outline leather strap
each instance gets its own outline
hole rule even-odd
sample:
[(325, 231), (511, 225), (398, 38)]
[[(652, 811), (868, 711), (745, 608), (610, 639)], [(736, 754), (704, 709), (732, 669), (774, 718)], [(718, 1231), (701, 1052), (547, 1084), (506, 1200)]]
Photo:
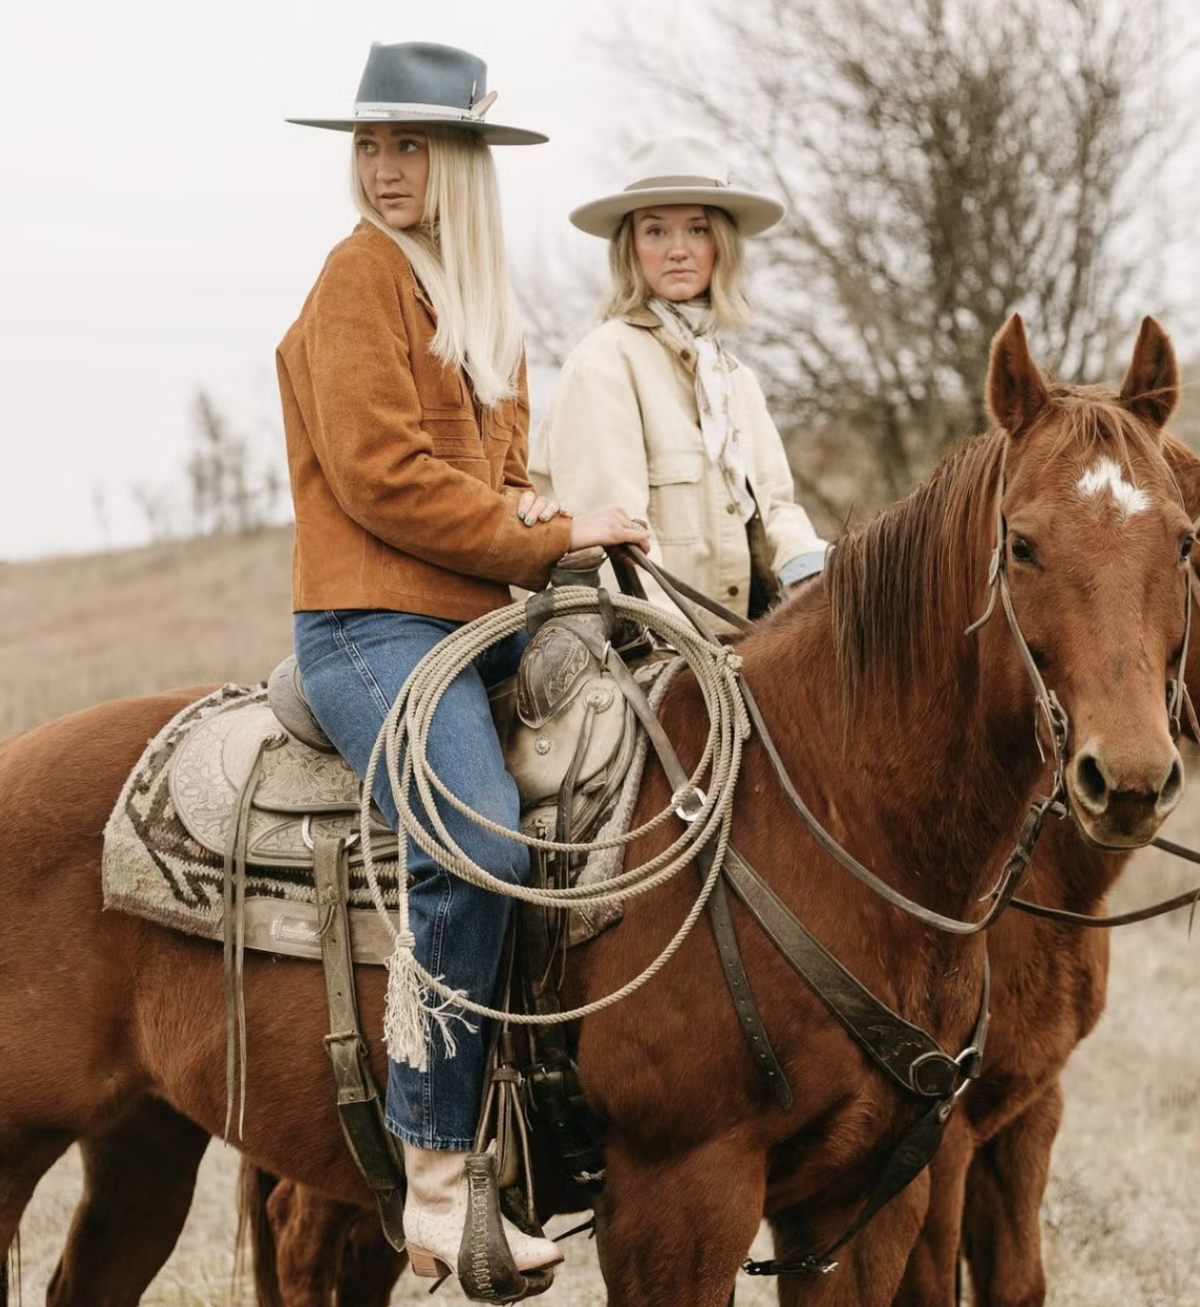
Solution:
[(778, 752), (748, 683), (739, 675), (739, 681), (748, 713), (783, 792), (820, 846), (842, 866), (883, 900), (924, 924), (954, 935), (969, 936), (988, 929), (1007, 907), (1027, 870), (1046, 815), (1056, 802), (1053, 796), (1035, 798), (1027, 812), (1017, 843), (1004, 866), (1000, 880), (989, 896), (993, 900), (987, 912), (977, 922), (964, 922), (930, 910), (901, 894), (860, 863), (827, 832), (799, 795)]
[[(748, 683), (739, 675), (739, 682), (746, 708), (782, 790), (810, 832), (823, 849), (858, 880), (891, 905), (929, 926), (956, 935), (972, 935), (990, 927), (1007, 906), (1029, 864), (1045, 813), (1057, 802), (1057, 793), (1032, 801), (1017, 844), (1005, 865), (1000, 882), (991, 893), (992, 906), (978, 922), (963, 922), (932, 911), (899, 893), (855, 859), (822, 826), (797, 792), (776, 747)], [(635, 545), (620, 546), (638, 565), (650, 571), (702, 635), (712, 640), (712, 635), (692, 610), (679, 601), (681, 590), (677, 579), (662, 572)], [(987, 611), (976, 626), (989, 619), (995, 603), (995, 572), (990, 578), (992, 597)], [(1041, 680), (1039, 674), (1035, 683), (1035, 695)]]
[[(633, 559), (636, 564), (648, 572), (677, 604), (679, 595), (746, 633), (752, 630), (754, 624), (675, 576), (666, 574), (637, 546), (623, 545), (611, 548), (610, 554)], [(679, 605), (705, 635), (712, 639), (713, 635), (696, 621), (694, 613)]]
[(724, 872), (732, 888), (780, 952), (867, 1055), (902, 1089), (922, 1097), (942, 1099), (954, 1094), (971, 1074), (962, 1061), (970, 1054), (982, 1055), (980, 1040), (986, 1038), (986, 993), (983, 1017), (969, 1049), (957, 1059), (944, 1052), (927, 1032), (909, 1023), (874, 996), (834, 958), (730, 844), (725, 853)]
[(933, 1103), (906, 1131), (889, 1157), (868, 1199), (843, 1234), (824, 1251), (787, 1260), (747, 1261), (742, 1269), (752, 1275), (831, 1271), (837, 1264), (833, 1255), (860, 1231), (885, 1204), (897, 1195), (928, 1165), (937, 1151), (957, 1097), (980, 1072), (989, 1023), (990, 971), (986, 954), (980, 1008), (971, 1042), (958, 1058), (952, 1058), (924, 1031), (910, 1024), (876, 998), (825, 949), (731, 845), (727, 848), (724, 869), (733, 888), (780, 952), (869, 1057), (902, 1088)]
[(399, 1251), (404, 1251), (403, 1216), (405, 1181), (396, 1145), (388, 1129), (368, 1060), (368, 1049), (360, 1031), (346, 904), (347, 875), (344, 839), (317, 839), (314, 849), (314, 877), (321, 914), (320, 935), (330, 1030), (325, 1039), (337, 1086), (339, 1116), (348, 1147), (377, 1202), (383, 1231), (390, 1244)]
[(769, 1259), (761, 1261), (749, 1260), (743, 1263), (742, 1269), (747, 1275), (762, 1276), (811, 1272), (828, 1273), (839, 1265), (832, 1256), (858, 1233), (883, 1206), (903, 1190), (929, 1163), (938, 1150), (955, 1101), (952, 1097), (934, 1103), (906, 1132), (890, 1156), (867, 1202), (837, 1241), (821, 1253), (801, 1255), (787, 1260)]
[[(767, 1036), (743, 966), (723, 887), (718, 877), (706, 906), (726, 981), (750, 1052), (764, 1080), (782, 1107), (790, 1109), (793, 1099), (786, 1077)], [(680, 762), (673, 746), (643, 691), (618, 653), (606, 643), (602, 643), (584, 624), (571, 622), (571, 627), (604, 668), (611, 674), (646, 731), (671, 786), (677, 810), (686, 808), (688, 801), (702, 805), (703, 797), (692, 783)], [(696, 864), (703, 881), (711, 869), (715, 848), (711, 841), (697, 855)]]
[(223, 973), (226, 1025), (226, 1113), (223, 1138), (228, 1143), (235, 1095), (239, 1100), (238, 1137), (242, 1136), (245, 1112), (247, 1040), (243, 984), (245, 933), (244, 908), (249, 815), (252, 799), (261, 774), (263, 754), (273, 741), (269, 735), (259, 742), (245, 781), (238, 795), (223, 861)]
[[(1098, 917), (1035, 903), (1018, 898), (1012, 900), (1013, 908), (1031, 915), (1074, 926), (1094, 928), (1111, 928), (1140, 922), (1189, 906), (1194, 910), (1200, 901), (1200, 886), (1172, 898), (1147, 907), (1112, 916)], [(1152, 842), (1152, 846), (1193, 863), (1200, 863), (1200, 853), (1163, 837), (1157, 837)], [(1050, 814), (1061, 818), (1069, 815), (1064, 805), (1054, 805), (1049, 810)]]
[[(793, 1095), (785, 1073), (775, 1053), (762, 1022), (742, 961), (724, 887), (723, 878), (719, 876), (715, 881), (706, 906), (727, 986), (747, 1045), (765, 1085), (770, 1089), (779, 1104), (785, 1111), (793, 1106)], [(696, 857), (696, 867), (702, 882), (707, 879), (715, 853), (715, 843), (709, 840)]]

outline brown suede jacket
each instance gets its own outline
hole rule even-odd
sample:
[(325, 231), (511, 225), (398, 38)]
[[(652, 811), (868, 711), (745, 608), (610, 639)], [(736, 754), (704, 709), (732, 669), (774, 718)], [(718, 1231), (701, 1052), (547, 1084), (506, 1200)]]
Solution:
[(445, 367), (428, 349), (437, 326), (432, 308), (398, 245), (365, 220), (332, 251), (297, 320), (278, 347), (277, 361), (296, 521), (293, 573), (293, 610), (383, 608), (467, 621), (510, 602), (508, 583), (535, 590), (545, 584), (551, 564), (569, 549), (570, 521), (562, 516), (527, 528), (517, 515), (518, 497), (530, 486), (526, 469), (529, 408), (523, 367), (518, 396), (485, 410), (476, 404), (464, 372)]

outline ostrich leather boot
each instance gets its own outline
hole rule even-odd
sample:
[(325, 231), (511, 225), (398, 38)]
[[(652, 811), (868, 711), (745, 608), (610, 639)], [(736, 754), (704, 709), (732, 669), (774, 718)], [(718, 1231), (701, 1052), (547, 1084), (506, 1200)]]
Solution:
[[(403, 1220), (408, 1256), (415, 1275), (437, 1278), (458, 1273), (469, 1204), (465, 1152), (421, 1149), (404, 1142), (403, 1146), (407, 1191)], [(554, 1241), (525, 1234), (504, 1217), (501, 1226), (516, 1269), (521, 1272), (551, 1267), (563, 1259)]]

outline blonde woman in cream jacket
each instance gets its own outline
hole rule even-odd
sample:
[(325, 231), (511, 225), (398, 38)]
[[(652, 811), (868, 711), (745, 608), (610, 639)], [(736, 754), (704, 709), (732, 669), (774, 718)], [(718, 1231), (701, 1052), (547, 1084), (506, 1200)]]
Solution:
[[(795, 497), (785, 451), (754, 373), (725, 350), (718, 331), (746, 324), (750, 315), (742, 285), (743, 239), (774, 226), (785, 210), (775, 199), (729, 185), (726, 165), (709, 143), (692, 136), (655, 139), (635, 151), (630, 161), (631, 182), (625, 189), (574, 209), (569, 218), (578, 229), (609, 240), (612, 291), (602, 310), (605, 319), (567, 358), (548, 412), (532, 442), (529, 467), (536, 485), (579, 513), (605, 503), (619, 503), (650, 524), (652, 560), (742, 616), (760, 617), (785, 590), (822, 570), (826, 546)], [(669, 606), (668, 598), (642, 573), (649, 598)]]

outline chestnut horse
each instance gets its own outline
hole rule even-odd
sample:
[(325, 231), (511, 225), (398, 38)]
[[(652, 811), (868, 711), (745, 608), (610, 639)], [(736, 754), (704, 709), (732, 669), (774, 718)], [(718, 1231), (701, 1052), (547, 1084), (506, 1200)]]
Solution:
[[(993, 1021), (982, 1079), (972, 1087), (931, 1168), (931, 1202), (922, 1235), (908, 1268), (896, 1307), (941, 1307), (955, 1302), (954, 1279), (960, 1248), (968, 1266), (976, 1307), (1040, 1307), (1046, 1297), (1039, 1221), (1051, 1150), (1063, 1114), (1060, 1072), (1077, 1043), (1094, 1028), (1104, 1007), (1110, 932), (1049, 921), (1009, 910), (989, 933)], [(1022, 898), (1089, 916), (1102, 913), (1104, 895), (1125, 866), (1129, 854), (1104, 852), (1084, 843), (1070, 822), (1051, 824), (1043, 833)], [(1163, 447), (1190, 516), (1200, 519), (1200, 458), (1180, 442), (1167, 438)], [(1200, 695), (1200, 621), (1194, 620), (1184, 681)], [(1166, 412), (1178, 401), (1178, 378), (1165, 377), (1160, 391)]]
[[(1047, 921), (1009, 910), (989, 932), (992, 973), (992, 1022), (982, 1076), (965, 1096), (931, 1168), (929, 1207), (896, 1301), (896, 1307), (950, 1307), (957, 1302), (956, 1269), (961, 1248), (968, 1265), (976, 1307), (1040, 1307), (1046, 1297), (1040, 1238), (1040, 1210), (1049, 1170), (1050, 1152), (1063, 1111), (1059, 1075), (1075, 1045), (1093, 1028), (1104, 1007), (1109, 932)], [(328, 1307), (335, 1299), (362, 1307), (385, 1307), (404, 1261), (384, 1242), (375, 1213), (340, 1204), (285, 1180), (274, 1187), (247, 1173), (243, 1195), (250, 1211), (261, 1307)], [(1091, 916), (1101, 911), (1103, 898), (1128, 860), (1129, 852), (1103, 852), (1084, 843), (1071, 821), (1048, 824), (1038, 845), (1023, 898)], [(1200, 517), (1200, 458), (1180, 442), (1167, 438), (1162, 446), (1191, 518)], [(1200, 695), (1200, 640), (1193, 629), (1185, 680)], [(1179, 384), (1167, 367), (1159, 386), (1164, 419), (1176, 401)], [(778, 1222), (781, 1247), (786, 1243), (786, 1225)]]
[[(944, 462), (929, 482), (833, 550), (824, 584), (763, 622), (738, 648), (790, 775), (829, 830), (900, 892), (950, 916), (973, 916), (1045, 773), (1032, 734), (1035, 695), (1010, 630), (998, 619), (963, 638), (982, 601), (1000, 506), (1013, 604), (1033, 655), (1072, 723), (1064, 752), (1066, 790), (1078, 823), (1096, 844), (1126, 849), (1149, 841), (1182, 792), (1182, 766), (1170, 734), (1164, 687), (1178, 672), (1191, 525), (1162, 452), (1163, 394), (1176, 380), (1173, 352), (1157, 323), (1145, 321), (1119, 399), (1045, 384), (1014, 317), (994, 342), (987, 395), (999, 428)], [(767, 1099), (745, 1050), (711, 939), (697, 932), (651, 986), (581, 1022), (578, 1063), (589, 1100), (606, 1124), (603, 1269), (610, 1307), (680, 1303), (722, 1307), (764, 1212), (786, 1249), (826, 1247), (850, 1221), (894, 1144), (921, 1109), (873, 1072), (840, 1026), (735, 906), (748, 973), (795, 1096), (789, 1110)], [(37, 1179), (74, 1139), (89, 1142), (98, 1178), (150, 1128), (136, 1108), (151, 1096), (168, 1105), (158, 1125), (185, 1143), (170, 1160), (192, 1175), (206, 1132), (219, 1133), (225, 1112), (223, 995), (219, 951), (136, 918), (99, 911), (99, 833), (144, 742), (189, 699), (180, 693), (100, 705), (0, 744), (0, 785), (6, 801), (0, 884), (11, 907), (0, 961), (0, 1248), (9, 1243)], [(762, 748), (752, 744), (744, 761), (732, 841), (789, 906), (879, 998), (955, 1053), (968, 1042), (981, 999), (983, 940), (940, 934), (885, 905), (809, 840), (782, 799)], [(306, 962), (247, 959), (246, 1018), (252, 1050), (242, 1150), (256, 1163), (349, 1203), (365, 1196), (342, 1142), (324, 1068), (322, 976)], [(926, 1173), (881, 1211), (841, 1274), (783, 1279), (782, 1301), (886, 1307), (893, 1300), (929, 1204)], [(694, 887), (678, 878), (628, 903), (624, 923), (580, 949), (568, 978), (570, 1003), (608, 993), (659, 953), (691, 902)], [(701, 749), (703, 705), (694, 680), (677, 679), (660, 714), (688, 763)], [(56, 1303), (132, 1304), (86, 1275), (87, 1230), (80, 1260), (64, 1259)], [(365, 1027), (381, 1021), (381, 974), (364, 968), (358, 980)], [(641, 799), (641, 815), (667, 806), (668, 784), (656, 770)], [(174, 1243), (178, 1202), (150, 1240)], [(656, 830), (636, 852), (639, 859), (671, 840)]]

